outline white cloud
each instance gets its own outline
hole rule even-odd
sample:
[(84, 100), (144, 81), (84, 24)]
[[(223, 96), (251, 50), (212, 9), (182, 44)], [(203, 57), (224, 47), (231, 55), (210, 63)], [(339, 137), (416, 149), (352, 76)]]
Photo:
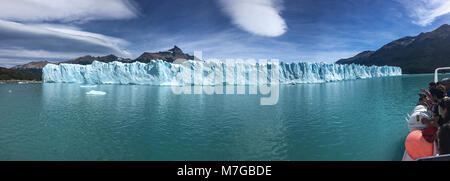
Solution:
[(450, 13), (450, 1), (448, 0), (396, 0), (405, 7), (409, 13), (409, 14), (414, 20), (412, 22), (421, 26), (425, 26), (429, 25), (434, 22), (437, 18), (446, 15)]
[(99, 54), (107, 54), (112, 53), (121, 56), (129, 57), (131, 55), (126, 51), (122, 50), (119, 46), (123, 46), (127, 44), (127, 41), (121, 39), (94, 33), (79, 30), (75, 27), (63, 26), (57, 26), (46, 24), (39, 24), (29, 25), (8, 21), (0, 20), (0, 56), (7, 57), (21, 57), (52, 58), (64, 58), (68, 57), (75, 58), (74, 55)]
[(65, 22), (78, 21), (103, 20), (124, 19), (136, 17), (136, 11), (133, 5), (128, 0), (2, 0), (0, 8), (0, 19), (13, 21), (28, 22), (57, 21)]
[[(325, 62), (332, 63), (342, 58), (349, 58), (366, 49), (356, 49), (348, 45), (353, 43), (364, 44), (361, 39), (335, 38), (332, 37), (321, 40), (313, 44), (302, 42), (287, 42), (275, 39), (268, 39), (264, 37), (256, 36), (249, 36), (241, 33), (237, 33), (236, 30), (224, 30), (226, 31), (217, 32), (213, 34), (204, 34), (197, 36), (186, 36), (182, 34), (175, 35), (171, 34), (170, 39), (164, 38), (168, 36), (163, 34), (149, 38), (150, 41), (145, 45), (147, 51), (152, 52), (171, 48), (171, 46), (176, 45), (182, 48), (184, 52), (191, 54), (195, 51), (202, 51), (204, 60), (213, 58), (224, 61), (228, 58), (237, 59), (237, 58), (248, 59), (278, 59), (285, 62)], [(324, 35), (316, 35), (322, 38)]]
[(233, 24), (244, 30), (254, 34), (263, 36), (274, 37), (280, 36), (286, 32), (287, 28), (285, 21), (280, 14), (282, 9), (280, 0), (220, 0), (223, 12), (230, 16)]
[[(98, 55), (113, 54), (124, 57), (131, 57), (130, 53), (120, 48), (128, 44), (125, 40), (96, 33), (88, 32), (82, 30), (74, 26), (64, 24), (82, 23), (94, 20), (113, 20), (134, 18), (138, 14), (132, 2), (127, 0), (23, 0), (1, 0), (0, 7), (0, 53), (1, 63), (5, 64), (6, 59), (8, 61), (8, 65), (12, 65), (12, 61), (17, 60), (17, 64), (23, 63), (25, 59), (67, 59), (74, 58), (88, 54), (93, 55)], [(45, 24), (58, 22), (60, 24)]]

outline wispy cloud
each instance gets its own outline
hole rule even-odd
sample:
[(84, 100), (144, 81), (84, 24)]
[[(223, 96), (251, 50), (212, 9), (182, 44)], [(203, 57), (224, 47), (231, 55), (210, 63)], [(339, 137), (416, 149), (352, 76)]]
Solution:
[(280, 15), (282, 8), (281, 3), (282, 5), (282, 0), (220, 0), (223, 12), (227, 14), (231, 19), (233, 24), (244, 30), (254, 34), (263, 36), (274, 37), (280, 36), (287, 31), (287, 26), (285, 21)]
[(429, 25), (434, 22), (437, 18), (446, 15), (450, 13), (450, 1), (448, 0), (396, 0), (405, 7), (409, 13), (409, 14), (413, 19), (413, 23), (414, 23), (421, 26), (425, 26)]
[(120, 45), (127, 45), (126, 41), (121, 39), (94, 33), (77, 30), (76, 28), (53, 26), (47, 24), (41, 25), (27, 25), (20, 23), (0, 20), (0, 56), (4, 56), (14, 57), (27, 55), (30, 57), (53, 57), (57, 56), (66, 57), (65, 54), (70, 55), (83, 53), (98, 54), (112, 53), (124, 56), (131, 56), (127, 51), (121, 50)]
[(67, 0), (14, 0), (10, 1), (2, 1), (0, 8), (0, 19), (8, 20), (12, 21), (29, 22), (56, 21), (66, 22), (77, 21), (104, 20), (124, 19), (136, 17), (137, 15), (135, 8), (129, 1), (123, 0)]
[(131, 57), (131, 53), (121, 48), (128, 45), (126, 40), (101, 34), (84, 31), (73, 25), (83, 23), (94, 20), (102, 20), (125, 19), (132, 18), (137, 16), (134, 6), (128, 1), (124, 0), (78, 0), (74, 1), (70, 0), (16, 0), (12, 1), (2, 1), (0, 8), (0, 64), (7, 60), (10, 66), (12, 61), (17, 59), (17, 64), (23, 63), (23, 59), (68, 59), (88, 54), (95, 55), (115, 54), (119, 56), (127, 57)]

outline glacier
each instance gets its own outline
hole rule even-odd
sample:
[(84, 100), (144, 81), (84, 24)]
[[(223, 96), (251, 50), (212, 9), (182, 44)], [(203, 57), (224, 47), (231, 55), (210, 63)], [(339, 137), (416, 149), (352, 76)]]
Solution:
[(233, 63), (214, 61), (207, 62), (195, 61), (187, 61), (180, 64), (174, 64), (159, 60), (153, 60), (148, 63), (135, 62), (131, 63), (114, 62), (106, 63), (95, 61), (89, 65), (67, 64), (47, 64), (43, 69), (43, 82), (48, 83), (68, 83), (91, 84), (134, 84), (157, 85), (170, 85), (174, 86), (189, 85), (252, 85), (264, 83), (295, 84), (314, 83), (318, 83), (338, 81), (402, 75), (402, 71), (400, 67), (386, 66), (367, 66), (351, 64), (338, 64), (299, 62), (288, 63), (284, 62), (237, 62)]

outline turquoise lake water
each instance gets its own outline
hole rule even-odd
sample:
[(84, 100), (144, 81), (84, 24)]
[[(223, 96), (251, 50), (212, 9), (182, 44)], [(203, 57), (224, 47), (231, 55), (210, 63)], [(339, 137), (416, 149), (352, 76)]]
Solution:
[[(337, 82), (318, 84), (286, 85), (280, 86), (278, 104), (271, 106), (260, 106), (261, 95), (175, 95), (170, 87), (129, 85), (99, 85), (94, 88), (81, 87), (77, 84), (0, 84), (0, 160), (402, 160), (404, 140), (408, 132), (405, 120), (406, 114), (411, 112), (417, 101), (420, 88), (427, 88), (434, 75), (404, 75), (402, 76)], [(107, 95), (85, 95), (90, 90), (105, 91)]]

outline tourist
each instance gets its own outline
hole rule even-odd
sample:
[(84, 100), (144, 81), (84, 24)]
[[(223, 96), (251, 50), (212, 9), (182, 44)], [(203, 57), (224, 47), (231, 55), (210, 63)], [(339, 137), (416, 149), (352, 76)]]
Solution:
[(406, 120), (408, 124), (408, 128), (411, 132), (415, 130), (421, 130), (425, 129), (428, 125), (423, 124), (420, 120), (424, 118), (429, 119), (431, 119), (431, 115), (429, 109), (428, 111), (428, 106), (426, 103), (426, 95), (422, 94), (419, 94), (419, 99), (418, 103), (415, 108), (414, 108), (412, 113)]
[(439, 116), (439, 110), (436, 108), (438, 107), (437, 104), (439, 104), (441, 101), (445, 96), (444, 97), (444, 92), (441, 88), (435, 87), (431, 89), (430, 90), (431, 98), (432, 98), (431, 100), (436, 103), (438, 103), (433, 106), (432, 111), (434, 113), (433, 116)]
[(448, 97), (444, 97), (440, 102), (438, 108), (439, 106), (439, 118), (436, 125), (441, 126), (449, 122), (450, 118), (450, 98)]
[[(430, 92), (422, 88), (421, 91), (425, 93), (426, 94), (428, 99), (431, 100), (431, 96)], [(429, 85), (428, 90), (431, 90), (432, 88), (437, 86), (438, 85), (434, 82), (430, 82)]]
[[(431, 111), (432, 108), (436, 105), (437, 105), (437, 102), (434, 101), (430, 92), (422, 88), (422, 89), (419, 90), (424, 93), (425, 93), (427, 99), (426, 102), (427, 105), (429, 110)], [(430, 82), (429, 85), (428, 90), (431, 90), (437, 87), (441, 87), (436, 83), (434, 82)]]
[(444, 86), (446, 91), (445, 90), (446, 96), (449, 96), (450, 94), (450, 78), (444, 78), (442, 81), (442, 85)]
[(431, 93), (430, 96), (423, 94), (419, 94), (419, 98), (418, 103), (416, 106), (421, 105), (423, 105), (426, 109), (431, 111), (432, 106), (436, 105), (434, 104), (437, 104), (432, 101), (431, 100)]
[[(440, 110), (438, 109), (439, 105), (435, 105), (431, 108), (432, 114), (432, 118), (430, 119), (425, 117), (421, 119), (422, 123), (428, 126), (423, 130), (422, 134), (426, 141), (430, 142), (430, 143), (434, 141), (436, 136), (436, 133), (438, 129), (439, 125), (438, 123), (440, 119), (440, 113), (439, 115)], [(441, 100), (444, 98), (444, 94), (443, 90), (437, 87), (433, 87), (430, 91), (430, 92), (433, 102), (440, 104)]]
[(436, 84), (437, 86), (436, 87), (440, 89), (444, 92), (444, 96), (446, 96), (446, 91), (447, 93), (446, 89), (447, 91), (445, 84), (442, 82), (437, 82)]
[(417, 106), (418, 105), (422, 105), (428, 107), (429, 107), (427, 96), (428, 95), (423, 94), (419, 94), (419, 98)]

